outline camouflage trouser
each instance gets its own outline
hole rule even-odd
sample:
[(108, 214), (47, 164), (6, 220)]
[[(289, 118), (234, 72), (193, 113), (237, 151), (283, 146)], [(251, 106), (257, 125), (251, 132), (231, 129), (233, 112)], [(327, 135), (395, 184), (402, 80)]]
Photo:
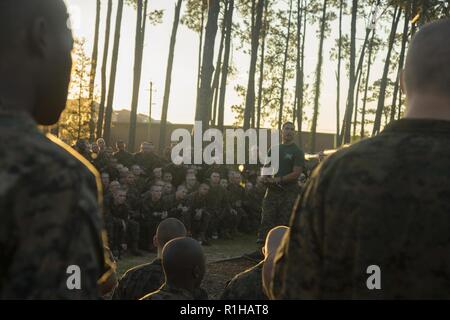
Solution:
[(139, 223), (134, 220), (129, 219), (127, 220), (126, 221), (126, 225), (127, 245), (132, 249), (137, 249), (138, 247), (140, 236), (140, 227)]
[(139, 248), (144, 250), (153, 251), (157, 248), (154, 247), (153, 241), (153, 238), (156, 233), (157, 229), (158, 226), (161, 220), (159, 218), (158, 220), (150, 218), (151, 219), (144, 219), (140, 221), (139, 225), (140, 229), (139, 244)]
[(205, 236), (209, 226), (211, 218), (211, 214), (207, 211), (203, 210), (201, 218), (198, 220), (195, 219), (195, 212), (192, 216), (190, 221), (191, 221), (190, 227), (191, 229), (192, 236), (197, 239), (205, 240)]
[(105, 223), (105, 227), (108, 237), (108, 243), (111, 250), (116, 251), (121, 251), (121, 246), (125, 241), (125, 226), (122, 219), (117, 218), (110, 215), (106, 215), (104, 219)]
[(280, 191), (278, 190), (268, 189), (264, 198), (262, 206), (262, 210), (261, 221), (259, 229), (258, 237), (258, 241), (265, 241), (267, 234), (270, 230), (276, 226), (284, 225), (288, 226), (291, 214), (296, 198), (299, 194), (294, 190), (284, 190)]
[(208, 234), (210, 235), (214, 234), (218, 234), (224, 215), (225, 210), (221, 209), (207, 209), (210, 214), (210, 220), (208, 228)]

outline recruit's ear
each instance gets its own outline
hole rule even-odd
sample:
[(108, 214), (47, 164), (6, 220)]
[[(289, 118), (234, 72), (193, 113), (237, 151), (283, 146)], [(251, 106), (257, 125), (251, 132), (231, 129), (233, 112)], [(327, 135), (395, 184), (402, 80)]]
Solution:
[(49, 52), (48, 53), (49, 47), (49, 38), (50, 40), (49, 32), (50, 28), (48, 23), (46, 19), (42, 17), (36, 17), (32, 23), (29, 29), (28, 36), (29, 46), (31, 50), (32, 54), (42, 58), (48, 56)]

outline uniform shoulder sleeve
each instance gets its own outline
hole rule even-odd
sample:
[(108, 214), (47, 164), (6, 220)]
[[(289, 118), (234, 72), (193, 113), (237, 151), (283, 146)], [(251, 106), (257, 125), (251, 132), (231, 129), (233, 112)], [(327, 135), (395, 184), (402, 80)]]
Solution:
[(12, 214), (15, 220), (14, 224), (17, 231), (15, 235), (15, 252), (8, 271), (9, 277), (1, 292), (2, 297), (25, 299), (85, 299), (98, 298), (97, 282), (105, 269), (105, 258), (103, 248), (103, 240), (104, 234), (95, 177), (88, 169), (81, 165), (66, 165), (64, 157), (42, 165), (37, 166), (18, 183), (17, 191), (13, 196)]

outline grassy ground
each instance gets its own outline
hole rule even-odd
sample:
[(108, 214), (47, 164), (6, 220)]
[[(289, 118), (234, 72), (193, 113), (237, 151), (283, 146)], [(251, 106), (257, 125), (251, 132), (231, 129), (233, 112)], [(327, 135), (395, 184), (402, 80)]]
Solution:
[[(211, 246), (203, 246), (207, 260), (207, 273), (203, 282), (203, 285), (209, 295), (210, 299), (218, 299), (227, 281), (237, 274), (256, 264), (255, 262), (244, 258), (220, 262), (222, 260), (241, 256), (244, 254), (253, 252), (259, 248), (256, 244), (256, 239), (254, 235), (239, 235), (233, 240), (220, 240), (212, 241)], [(125, 257), (117, 262), (117, 269), (119, 277), (129, 269), (135, 266), (152, 261), (157, 256), (154, 254), (148, 254), (142, 257)]]

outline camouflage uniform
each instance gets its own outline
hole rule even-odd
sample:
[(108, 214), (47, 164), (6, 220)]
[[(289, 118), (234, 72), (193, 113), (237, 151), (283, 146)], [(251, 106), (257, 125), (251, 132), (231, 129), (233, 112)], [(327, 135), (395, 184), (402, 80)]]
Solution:
[(152, 153), (150, 153), (138, 152), (133, 155), (133, 159), (135, 164), (139, 165), (145, 172), (147, 176), (151, 176), (152, 173), (154, 168), (161, 167), (163, 162), (161, 158), (159, 158), (156, 154)]
[[(171, 194), (163, 197), (164, 204), (169, 216), (181, 220), (186, 228), (190, 230), (191, 222), (191, 211), (189, 208), (189, 204), (188, 199), (177, 199), (176, 194)], [(185, 207), (189, 210), (183, 211), (181, 207)]]
[(187, 191), (188, 194), (192, 194), (194, 192), (198, 190), (200, 184), (201, 183), (197, 182), (191, 187), (189, 187), (185, 182), (181, 184), (182, 186), (186, 187)]
[(118, 162), (126, 167), (130, 168), (133, 164), (134, 163), (132, 154), (131, 154), (127, 151), (123, 150), (119, 150), (113, 154), (114, 158), (116, 158)]
[(97, 155), (97, 156), (93, 161), (94, 166), (100, 171), (102, 171), (106, 168), (107, 168), (109, 162), (109, 158), (105, 151), (100, 151)]
[(247, 213), (243, 207), (246, 198), (245, 195), (245, 189), (241, 186), (237, 184), (231, 183), (228, 186), (228, 197), (231, 209), (235, 209), (236, 213), (231, 215), (227, 227), (232, 233), (236, 233), (238, 228), (238, 227), (242, 227), (242, 231), (249, 231), (249, 223)]
[(165, 204), (162, 199), (161, 199), (156, 202), (152, 202), (150, 195), (149, 198), (145, 199), (142, 204), (140, 212), (140, 229), (141, 233), (140, 240), (140, 248), (147, 250), (154, 250), (153, 242), (153, 238), (156, 233), (157, 228), (159, 224), (162, 221), (161, 212), (166, 211)]
[[(298, 195), (298, 190), (297, 181), (287, 183), (273, 184), (268, 186), (263, 202), (262, 207), (261, 225), (260, 225), (258, 237), (258, 242), (264, 242), (267, 234), (273, 227), (281, 225), (288, 225), (294, 202)], [(304, 154), (294, 143), (279, 145), (279, 169), (275, 176), (276, 177), (282, 177), (293, 172), (294, 165), (295, 166), (305, 167), (305, 161)]]
[[(194, 238), (204, 240), (206, 239), (206, 233), (208, 229), (211, 218), (211, 214), (209, 212), (207, 208), (207, 196), (201, 196), (198, 191), (196, 191), (188, 196), (187, 201), (189, 205), (190, 211), (190, 220), (191, 224), (186, 227), (188, 231), (192, 234)], [(196, 211), (200, 209), (202, 213), (200, 218), (196, 217)]]
[[(450, 169), (450, 121), (403, 119), (388, 125), (382, 133), (373, 138), (362, 141), (337, 152), (321, 163), (307, 184), (291, 222), (290, 237), (285, 238), (282, 249), (277, 253), (277, 271), (275, 281), (281, 281), (283, 290), (274, 292), (274, 297), (289, 299), (305, 298), (406, 299), (449, 299), (450, 267)], [(381, 290), (368, 290), (367, 279), (372, 275), (366, 271), (370, 265), (378, 265), (381, 271)]]
[(208, 300), (208, 296), (205, 290), (201, 288), (196, 289), (193, 293), (187, 290), (170, 286), (166, 283), (164, 283), (159, 290), (148, 294), (139, 300)]
[(161, 263), (161, 259), (155, 259), (153, 262), (141, 265), (133, 268), (127, 271), (120, 280), (118, 285), (115, 290), (112, 299), (115, 300), (138, 300), (147, 294), (158, 290), (164, 282), (165, 278)]
[(141, 197), (141, 193), (140, 189), (136, 183), (124, 186), (127, 188), (127, 202), (131, 210), (138, 211), (141, 206), (142, 199)]
[(260, 263), (253, 267), (237, 275), (230, 281), (228, 283), (220, 299), (221, 300), (269, 300), (266, 296), (263, 291), (262, 280), (262, 276), (263, 260)]
[(172, 163), (171, 163), (164, 167), (164, 171), (169, 171), (172, 175), (172, 183), (174, 187), (178, 187), (181, 183), (182, 184), (185, 179), (186, 173), (186, 167), (182, 165), (176, 165)]
[[(98, 298), (97, 282), (105, 271), (105, 265), (110, 264), (104, 251), (106, 236), (101, 215), (101, 183), (97, 171), (75, 151), (51, 135), (45, 136), (38, 129), (33, 119), (26, 112), (0, 110), (0, 175), (1, 179), (0, 196), (0, 299), (89, 299)], [(69, 290), (67, 286), (68, 275), (68, 266), (77, 265), (82, 270), (81, 290)]]
[(223, 237), (227, 232), (231, 223), (230, 210), (229, 200), (227, 196), (228, 191), (220, 185), (210, 185), (210, 188), (206, 198), (207, 198), (207, 210), (211, 215), (210, 228), (210, 233), (220, 233)]
[[(117, 249), (117, 244), (127, 243), (127, 244), (132, 250), (136, 250), (138, 247), (140, 228), (139, 223), (135, 220), (138, 218), (136, 212), (133, 212), (130, 207), (127, 203), (117, 205), (112, 202), (109, 208), (110, 214), (115, 220), (114, 227), (118, 229), (117, 234), (118, 238), (115, 246), (111, 246), (112, 250)], [(120, 227), (122, 224), (125, 228)]]
[(248, 219), (248, 226), (249, 232), (256, 232), (259, 226), (261, 219), (261, 215), (262, 203), (264, 198), (265, 192), (265, 188), (258, 187), (254, 187), (251, 191), (245, 193), (245, 199), (243, 203), (244, 210), (246, 211)]

